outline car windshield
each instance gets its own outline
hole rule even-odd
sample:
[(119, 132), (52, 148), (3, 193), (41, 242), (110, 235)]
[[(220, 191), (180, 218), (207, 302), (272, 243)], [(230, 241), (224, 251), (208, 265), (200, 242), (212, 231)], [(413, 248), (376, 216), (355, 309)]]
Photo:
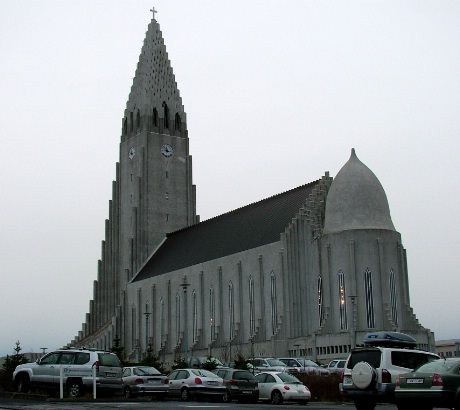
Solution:
[(443, 359), (438, 359), (440, 360), (435, 360), (428, 363), (424, 364), (417, 369), (416, 368), (416, 372), (427, 373), (443, 373), (448, 372), (460, 363), (460, 360), (453, 360), (451, 361)]
[(216, 374), (206, 370), (202, 369), (193, 369), (191, 370), (194, 375), (199, 376), (211, 378), (219, 378)]
[(300, 362), (302, 366), (309, 367), (319, 367), (319, 365), (313, 361), (308, 359), (299, 359)]
[(285, 363), (284, 363), (277, 359), (267, 359), (268, 364), (271, 366), (281, 366), (285, 367), (286, 366)]
[(161, 374), (158, 370), (153, 367), (139, 367), (133, 369), (134, 374), (139, 376), (150, 375), (159, 375)]
[(292, 384), (302, 384), (297, 378), (293, 376), (288, 373), (278, 373), (278, 377), (285, 383)]

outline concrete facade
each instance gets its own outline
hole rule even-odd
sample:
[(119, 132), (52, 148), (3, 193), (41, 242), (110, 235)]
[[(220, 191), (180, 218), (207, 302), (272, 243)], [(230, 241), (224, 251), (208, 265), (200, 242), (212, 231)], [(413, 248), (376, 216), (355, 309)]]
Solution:
[[(297, 191), (292, 190), (201, 223), (196, 213), (195, 187), (192, 182), (192, 162), (189, 150), (186, 116), (158, 24), (153, 18), (148, 29), (122, 122), (120, 153), (106, 227), (92, 299), (81, 330), (70, 344), (110, 349), (115, 341), (124, 347), (126, 358), (139, 361), (150, 347), (163, 361), (170, 362), (178, 355), (214, 355), (230, 361), (235, 354), (272, 356), (301, 355), (325, 362), (332, 358), (345, 357), (351, 348), (359, 344), (367, 331), (396, 330), (411, 334), (423, 349), (434, 350), (433, 334), (419, 324), (410, 306), (406, 256), (401, 237), (392, 223), (386, 195), (376, 176), (359, 160), (355, 151), (334, 180), (327, 174)], [(284, 221), (275, 236), (266, 236), (267, 223), (253, 222), (262, 214), (275, 222)], [(186, 251), (202, 239), (200, 231), (209, 233), (199, 252)], [(234, 247), (248, 238), (251, 245)], [(292, 200), (304, 194), (294, 209)], [(214, 256), (203, 259), (196, 257), (200, 253)], [(230, 219), (236, 229), (228, 228)], [(171, 261), (176, 254), (178, 261)]]

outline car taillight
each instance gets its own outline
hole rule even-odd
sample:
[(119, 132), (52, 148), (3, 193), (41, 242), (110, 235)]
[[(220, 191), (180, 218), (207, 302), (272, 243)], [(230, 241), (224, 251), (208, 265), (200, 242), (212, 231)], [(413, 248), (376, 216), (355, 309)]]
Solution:
[(443, 386), (443, 382), (442, 378), (440, 374), (434, 373), (433, 375), (432, 386)]
[(391, 375), (388, 370), (384, 369), (382, 369), (382, 383), (391, 383)]
[(197, 384), (202, 384), (202, 382), (201, 378), (197, 377), (196, 377), (194, 381), (196, 385)]
[(135, 384), (143, 384), (144, 382), (145, 381), (141, 378), (137, 378), (136, 380), (135, 378)]
[(400, 386), (400, 375), (398, 375), (396, 381), (396, 386)]
[(343, 383), (344, 379), (344, 372), (340, 372), (339, 375), (339, 382), (342, 383)]
[(287, 385), (285, 385), (283, 386), (285, 390), (290, 390), (290, 387)]
[(163, 380), (164, 385), (165, 384), (169, 384), (169, 379), (167, 378)]
[(233, 379), (231, 379), (230, 381), (229, 379), (229, 384), (236, 385), (237, 383), (237, 381)]

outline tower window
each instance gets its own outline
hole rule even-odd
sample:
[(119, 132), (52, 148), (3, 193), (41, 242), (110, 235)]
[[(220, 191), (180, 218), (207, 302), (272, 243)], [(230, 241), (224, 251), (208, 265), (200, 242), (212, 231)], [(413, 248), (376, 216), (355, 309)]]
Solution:
[(130, 131), (132, 132), (134, 128), (134, 121), (133, 112), (130, 112)]
[(140, 112), (138, 108), (136, 118), (136, 127), (138, 131), (140, 129), (141, 121)]
[(390, 289), (390, 298), (391, 312), (392, 320), (395, 326), (398, 326), (398, 321), (397, 302), (396, 285), (395, 278), (395, 274), (393, 269), (390, 269), (389, 283)]
[(345, 283), (344, 274), (341, 270), (338, 273), (338, 288), (339, 292), (338, 297), (339, 307), (340, 329), (342, 330), (346, 330), (347, 328), (347, 319), (346, 298)]
[(154, 127), (157, 127), (158, 125), (158, 112), (156, 108), (154, 108), (152, 114), (152, 122)]
[(169, 127), (169, 109), (165, 101), (162, 105), (163, 107), (164, 124), (164, 128), (168, 129)]
[(175, 118), (175, 130), (180, 131), (181, 129), (181, 118), (179, 114), (180, 113), (176, 113)]
[(366, 308), (367, 328), (374, 328), (375, 326), (373, 299), (372, 275), (372, 273), (368, 267), (364, 274), (365, 295), (366, 299)]

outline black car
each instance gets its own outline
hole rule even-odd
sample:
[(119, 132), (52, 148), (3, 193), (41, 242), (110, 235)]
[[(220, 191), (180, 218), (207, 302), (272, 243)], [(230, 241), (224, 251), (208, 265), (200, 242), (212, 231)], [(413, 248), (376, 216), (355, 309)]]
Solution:
[(247, 370), (233, 369), (219, 369), (215, 371), (217, 375), (223, 379), (224, 384), (226, 387), (226, 392), (223, 396), (223, 402), (230, 402), (235, 399), (239, 401), (257, 402), (259, 398), (258, 384), (253, 374)]

